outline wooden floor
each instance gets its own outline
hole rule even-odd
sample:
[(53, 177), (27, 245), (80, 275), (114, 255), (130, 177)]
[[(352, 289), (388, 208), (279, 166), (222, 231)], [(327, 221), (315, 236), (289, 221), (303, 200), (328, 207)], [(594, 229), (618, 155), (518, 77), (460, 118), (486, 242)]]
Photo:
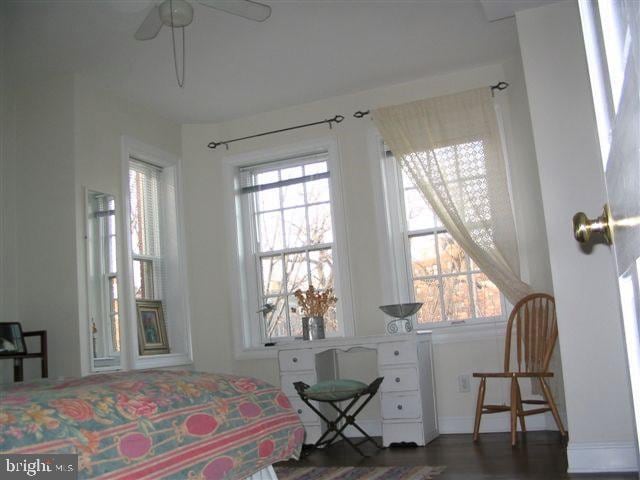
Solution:
[(566, 451), (557, 432), (529, 432), (526, 437), (520, 436), (518, 447), (512, 448), (510, 444), (510, 435), (506, 433), (482, 434), (480, 441), (476, 444), (472, 443), (471, 435), (442, 435), (425, 447), (393, 447), (377, 451), (368, 443), (362, 446), (366, 453), (373, 456), (363, 459), (344, 442), (338, 442), (323, 450), (316, 450), (301, 460), (287, 462), (288, 465), (321, 466), (382, 466), (405, 465), (446, 465), (446, 470), (434, 480), (515, 480), (519, 479), (536, 480), (574, 479), (585, 480), (628, 480), (632, 478), (638, 479), (638, 474), (569, 475), (565, 473), (567, 465)]

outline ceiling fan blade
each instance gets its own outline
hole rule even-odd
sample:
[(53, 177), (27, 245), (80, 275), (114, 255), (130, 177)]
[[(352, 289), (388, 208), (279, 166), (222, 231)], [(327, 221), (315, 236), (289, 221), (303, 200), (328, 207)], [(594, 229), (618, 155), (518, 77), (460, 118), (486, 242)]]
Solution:
[(267, 5), (249, 0), (198, 0), (203, 5), (252, 20), (259, 22), (263, 21), (270, 17), (271, 13), (271, 7)]
[(158, 34), (163, 24), (160, 15), (159, 6), (154, 6), (149, 12), (144, 20), (134, 35), (137, 40), (149, 40), (155, 38)]

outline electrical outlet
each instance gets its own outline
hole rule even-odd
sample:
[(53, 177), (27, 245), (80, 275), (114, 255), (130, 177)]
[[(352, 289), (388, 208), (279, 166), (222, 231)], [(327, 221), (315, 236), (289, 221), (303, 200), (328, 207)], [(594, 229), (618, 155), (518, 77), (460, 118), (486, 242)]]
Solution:
[(461, 393), (465, 393), (470, 392), (470, 375), (466, 374), (462, 374), (458, 376), (458, 391)]

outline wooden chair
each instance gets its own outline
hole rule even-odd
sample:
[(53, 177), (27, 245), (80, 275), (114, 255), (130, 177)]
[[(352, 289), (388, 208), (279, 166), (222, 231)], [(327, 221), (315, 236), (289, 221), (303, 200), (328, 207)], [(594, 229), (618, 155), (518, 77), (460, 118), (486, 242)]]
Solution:
[[(550, 389), (545, 379), (554, 376), (548, 369), (552, 354), (557, 340), (558, 332), (554, 298), (549, 294), (536, 293), (525, 297), (515, 305), (508, 320), (505, 341), (504, 372), (492, 373), (473, 373), (473, 377), (480, 378), (474, 427), (473, 440), (478, 441), (481, 415), (510, 411), (511, 415), (510, 421), (512, 446), (516, 446), (517, 432), (517, 422), (519, 418), (522, 431), (526, 433), (525, 416), (539, 414), (551, 411), (562, 437), (566, 434)], [(510, 405), (485, 405), (484, 401), (487, 378), (511, 378)], [(518, 378), (538, 379), (544, 399), (522, 400)], [(517, 368), (510, 369), (511, 342), (515, 340)], [(523, 409), (524, 404), (539, 405), (539, 408)], [(515, 326), (515, 339), (512, 333)]]

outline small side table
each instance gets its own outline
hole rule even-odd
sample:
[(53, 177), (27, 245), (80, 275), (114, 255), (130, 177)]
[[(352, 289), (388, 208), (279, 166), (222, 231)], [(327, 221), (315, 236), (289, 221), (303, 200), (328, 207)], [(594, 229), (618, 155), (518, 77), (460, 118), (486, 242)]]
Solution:
[(27, 358), (41, 358), (41, 378), (48, 378), (48, 364), (47, 341), (47, 334), (46, 330), (38, 330), (40, 331), (23, 332), (23, 337), (27, 337), (40, 336), (40, 352), (36, 353), (17, 354), (0, 357), (0, 359), (12, 358), (14, 362), (14, 382), (21, 382), (24, 380), (23, 365), (23, 360)]

